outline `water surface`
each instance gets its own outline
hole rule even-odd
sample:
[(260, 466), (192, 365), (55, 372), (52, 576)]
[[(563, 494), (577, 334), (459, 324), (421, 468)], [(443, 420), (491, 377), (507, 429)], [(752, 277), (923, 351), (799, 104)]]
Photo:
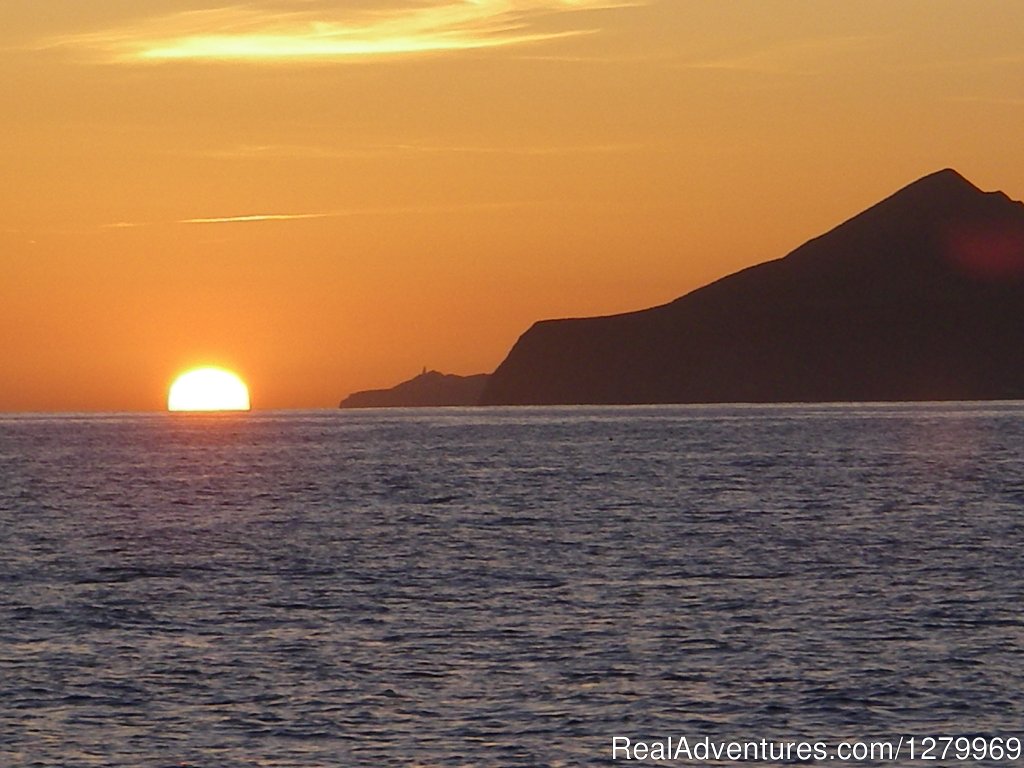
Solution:
[(1024, 404), (393, 410), (208, 415), (0, 416), (0, 764), (12, 766), (288, 766), (610, 766), (613, 736), (830, 741), (949, 734), (1024, 736), (1024, 593)]

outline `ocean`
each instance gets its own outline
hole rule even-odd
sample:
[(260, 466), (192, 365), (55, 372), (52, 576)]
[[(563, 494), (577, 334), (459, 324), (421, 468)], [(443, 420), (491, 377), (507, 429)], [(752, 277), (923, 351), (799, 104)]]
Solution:
[[(291, 768), (341, 766), (510, 766), (834, 764), (844, 743), (852, 765), (1009, 765), (1024, 730), (1024, 403), (607, 407), (286, 412), (210, 415), (0, 415), (0, 766), (25, 767)], [(764, 747), (761, 760), (736, 760), (732, 745)]]

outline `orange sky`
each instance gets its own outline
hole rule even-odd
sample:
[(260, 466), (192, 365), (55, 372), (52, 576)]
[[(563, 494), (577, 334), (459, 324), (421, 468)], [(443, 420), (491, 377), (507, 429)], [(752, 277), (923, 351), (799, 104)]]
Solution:
[(195, 363), (225, 364), (247, 379), (257, 408), (332, 407), (351, 390), (392, 385), (426, 367), (462, 374), (493, 370), (520, 334), (536, 319), (618, 312), (662, 303), (740, 267), (777, 257), (925, 173), (951, 165), (980, 186), (1024, 198), (1024, 4), (996, 0), (863, 0), (852, 4), (814, 0), (384, 0), (324, 1), (4, 0), (0, 5), (0, 259), (0, 410), (162, 410), (172, 376)]

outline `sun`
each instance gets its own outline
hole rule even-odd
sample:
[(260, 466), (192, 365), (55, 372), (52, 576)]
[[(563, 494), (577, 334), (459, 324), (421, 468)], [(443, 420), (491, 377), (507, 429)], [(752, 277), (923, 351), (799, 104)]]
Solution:
[(178, 376), (169, 389), (167, 405), (168, 411), (250, 411), (250, 401), (248, 389), (244, 382), (233, 372), (217, 367), (202, 367), (192, 369)]

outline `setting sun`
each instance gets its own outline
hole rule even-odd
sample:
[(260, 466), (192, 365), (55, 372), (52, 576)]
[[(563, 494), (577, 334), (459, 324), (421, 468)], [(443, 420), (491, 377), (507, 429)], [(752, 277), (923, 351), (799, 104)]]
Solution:
[(251, 408), (247, 386), (236, 374), (224, 369), (213, 367), (203, 367), (190, 370), (178, 376), (170, 387), (167, 405), (168, 411), (247, 411)]

